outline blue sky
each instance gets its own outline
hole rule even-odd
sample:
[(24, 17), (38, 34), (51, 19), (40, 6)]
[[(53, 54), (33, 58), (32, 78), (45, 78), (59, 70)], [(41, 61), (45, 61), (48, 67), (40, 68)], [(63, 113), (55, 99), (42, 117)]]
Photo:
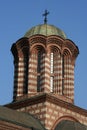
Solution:
[(79, 47), (80, 53), (76, 61), (75, 70), (75, 105), (79, 106), (83, 108), (87, 109), (87, 57), (87, 7), (87, 0), (59, 0), (14, 0), (16, 1), (8, 0), (0, 0), (0, 105), (6, 104), (12, 101), (13, 93), (13, 78), (14, 70), (13, 61), (13, 57), (10, 50), (12, 44), (22, 37), (23, 37), (27, 30), (34, 26), (38, 25), (39, 24), (43, 24), (43, 20), (42, 13), (43, 15), (45, 9), (47, 9), (50, 13), (48, 17), (48, 24), (52, 24), (58, 27), (63, 30), (66, 34), (68, 39), (70, 39)]

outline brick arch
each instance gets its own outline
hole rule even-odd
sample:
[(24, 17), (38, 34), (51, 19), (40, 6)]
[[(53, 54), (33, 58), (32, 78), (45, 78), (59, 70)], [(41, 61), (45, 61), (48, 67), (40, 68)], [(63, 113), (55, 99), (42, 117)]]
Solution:
[(63, 87), (64, 85), (63, 90), (63, 94), (67, 97), (71, 99), (73, 102), (74, 98), (74, 64), (72, 63), (74, 63), (72, 59), (72, 53), (68, 47), (64, 47), (62, 51), (63, 65), (62, 63), (63, 67)]
[(19, 39), (16, 43), (12, 45), (11, 50), (15, 59), (17, 59), (19, 57), (26, 57), (26, 56), (28, 53), (30, 48), (29, 43), (27, 38), (23, 38)]
[(73, 54), (69, 48), (65, 47), (62, 49), (62, 55), (66, 57), (69, 57), (71, 60), (71, 64), (74, 65), (75, 63), (75, 55), (74, 57), (75, 53), (74, 52), (74, 56)]
[(42, 35), (38, 34), (40, 35), (37, 34), (35, 35), (34, 35), (29, 38), (29, 42), (30, 46), (31, 46), (38, 43), (45, 45), (46, 45), (46, 36)]
[(62, 54), (66, 56), (72, 56), (72, 54), (70, 50), (68, 48), (64, 47), (62, 50)]
[(79, 122), (79, 120), (72, 116), (71, 116), (65, 115), (67, 116), (63, 116), (57, 119), (53, 125), (51, 130), (54, 130), (58, 123), (59, 124), (61, 121), (66, 120), (72, 121)]
[(61, 53), (61, 49), (59, 45), (58, 47), (58, 45), (54, 43), (55, 44), (51, 43), (50, 45), (50, 42), (48, 46), (47, 44), (47, 53), (49, 53), (49, 57), (50, 65), (49, 63), (50, 67), (50, 91), (56, 93), (60, 94), (61, 95), (62, 94), (62, 90), (61, 85), (60, 85), (62, 81), (60, 80), (60, 76), (62, 80), (62, 78), (61, 75), (62, 77), (61, 72), (62, 74), (61, 70), (62, 72), (62, 63), (61, 59), (62, 61)]
[(38, 51), (42, 50), (46, 51), (46, 49), (45, 45), (42, 44), (42, 43), (38, 43), (33, 45), (30, 47), (30, 54), (31, 54), (33, 50), (37, 50)]
[(45, 47), (43, 44), (39, 43), (35, 44), (36, 45), (33, 44), (30, 51), (29, 60), (29, 73), (28, 82), (29, 80), (28, 84), (29, 88), (28, 86), (29, 90), (28, 88), (28, 93), (39, 92), (43, 91), (43, 84), (42, 84), (44, 80), (45, 76), (44, 78), (45, 73), (44, 75), (45, 65), (45, 50), (46, 52)]
[(78, 48), (73, 41), (72, 41), (68, 39), (67, 38), (64, 42), (64, 47), (68, 48), (71, 52), (73, 57), (76, 58), (77, 57), (79, 53), (79, 49)]
[(62, 38), (58, 36), (52, 35), (50, 36), (48, 36), (47, 39), (47, 45), (52, 44), (58, 45), (61, 49), (63, 45), (65, 40)]
[(47, 52), (51, 52), (55, 51), (56, 52), (60, 52), (61, 54), (61, 50), (60, 46), (59, 46), (55, 44), (51, 44), (47, 45)]

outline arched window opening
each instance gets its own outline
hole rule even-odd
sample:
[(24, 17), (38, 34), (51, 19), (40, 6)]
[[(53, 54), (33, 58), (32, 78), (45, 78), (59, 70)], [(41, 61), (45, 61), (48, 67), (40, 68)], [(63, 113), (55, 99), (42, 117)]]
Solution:
[(41, 69), (41, 52), (38, 52), (37, 55), (37, 73), (40, 73)]
[(50, 81), (50, 91), (53, 92), (53, 54), (54, 56), (53, 52), (51, 52), (50, 57), (50, 74), (51, 72)]
[(23, 94), (27, 94), (28, 92), (28, 69), (29, 55), (29, 50), (28, 52), (29, 48), (30, 47), (28, 47), (26, 42), (25, 41), (26, 47), (24, 47), (22, 48), (23, 58), (24, 66), (23, 67), (25, 68), (20, 68), (20, 71), (24, 71), (23, 78)]
[(51, 69), (50, 70), (52, 75), (53, 71), (53, 55), (54, 55), (52, 51), (51, 53), (50, 56), (51, 54), (50, 59), (50, 64), (51, 68), (50, 66)]
[(64, 95), (64, 71), (65, 73), (64, 68), (64, 55), (62, 55), (62, 95)]
[(27, 94), (28, 92), (28, 62), (29, 60), (27, 56), (26, 58), (25, 62), (26, 60), (25, 66), (26, 70), (25, 68), (25, 74), (26, 74), (24, 78), (25, 78), (25, 86), (23, 87), (25, 87), (24, 91), (25, 89), (24, 93)]
[(59, 77), (60, 73), (59, 75), (60, 71), (59, 68), (60, 70), (60, 65), (59, 67), (60, 63), (58, 62), (62, 62), (60, 60), (60, 55), (59, 48), (55, 46), (51, 46), (50, 51), (50, 91), (55, 93), (59, 93), (57, 92), (61, 90), (57, 90), (60, 88), (58, 88), (60, 84), (59, 82), (61, 81), (59, 81), (60, 75)]
[(37, 62), (36, 66), (37, 76), (36, 74), (37, 78), (35, 79), (37, 79), (36, 83), (37, 81), (37, 92), (40, 92), (41, 90), (43, 80), (42, 82), (43, 79), (44, 81), (43, 76), (45, 74), (42, 73), (44, 70), (45, 65), (44, 67), (45, 57), (45, 51), (43, 47), (39, 45), (38, 44), (35, 48), (36, 51), (35, 54), (37, 58), (36, 61), (37, 59), (36, 64)]
[(40, 80), (41, 68), (41, 52), (40, 50), (37, 54), (37, 91), (40, 92)]

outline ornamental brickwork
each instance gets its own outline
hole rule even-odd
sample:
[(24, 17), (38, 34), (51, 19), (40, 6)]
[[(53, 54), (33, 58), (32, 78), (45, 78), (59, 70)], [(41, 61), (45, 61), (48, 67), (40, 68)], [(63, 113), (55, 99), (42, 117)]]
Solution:
[(65, 33), (61, 30), (52, 25), (49, 25), (45, 23), (46, 24), (36, 26), (30, 29), (25, 35), (26, 36), (22, 38), (12, 45), (11, 51), (13, 55), (14, 59), (14, 83), (13, 102), (5, 105), (5, 107), (1, 107), (0, 110), (1, 114), (0, 115), (0, 130), (6, 130), (4, 129), (15, 130), (38, 130), (60, 130), (63, 128), (67, 130), (67, 129), (80, 130), (86, 130), (87, 128), (87, 110), (85, 110), (79, 107), (74, 105), (74, 73), (75, 61), (79, 53), (79, 50), (77, 46), (71, 40), (67, 39)]
[(74, 101), (74, 68), (75, 60), (79, 52), (77, 47), (72, 41), (64, 39), (58, 36), (46, 36), (40, 35), (36, 34), (38, 35), (32, 36), (29, 38), (25, 38), (19, 39), (14, 45), (13, 43), (12, 49), (11, 49), (14, 56), (14, 91), (13, 100), (15, 101), (20, 97), (31, 94), (32, 93), (44, 92), (49, 93), (51, 92), (56, 94), (59, 95), (65, 96), (71, 99), (71, 101)]
[(20, 101), (16, 102), (12, 104), (9, 104), (7, 107), (11, 108), (20, 112), (20, 111), (23, 112), (30, 113), (30, 114), (35, 116), (36, 118), (40, 120), (40, 121), (44, 126), (47, 130), (55, 130), (55, 128), (59, 122), (61, 122), (63, 120), (68, 120), (81, 123), (82, 124), (87, 125), (87, 110), (82, 109), (76, 106), (71, 103), (68, 102), (70, 101), (65, 101), (65, 99), (61, 99), (65, 97), (60, 98), (62, 97), (56, 97), (56, 94), (49, 93), (51, 94), (40, 94), (26, 99), (26, 98)]

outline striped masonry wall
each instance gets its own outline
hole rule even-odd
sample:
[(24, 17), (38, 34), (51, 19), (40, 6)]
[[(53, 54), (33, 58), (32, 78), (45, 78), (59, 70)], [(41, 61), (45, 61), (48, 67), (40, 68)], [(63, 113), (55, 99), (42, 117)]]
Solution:
[(81, 111), (77, 111), (73, 109), (69, 109), (67, 105), (67, 108), (63, 106), (61, 106), (58, 104), (53, 103), (48, 101), (44, 102), (43, 102), (35, 104), (29, 106), (23, 107), (17, 110), (20, 111), (29, 113), (33, 115), (38, 119), (40, 120), (43, 125), (44, 125), (47, 130), (55, 130), (56, 125), (57, 125), (59, 120), (62, 119), (62, 120), (66, 120), (69, 119), (67, 120), (77, 121), (85, 125), (87, 125), (87, 117), (86, 115), (82, 113), (81, 115), (80, 112)]
[(30, 56), (29, 61), (28, 75), (28, 93), (35, 92), (37, 92), (37, 86), (36, 88), (37, 84), (37, 57), (36, 53), (32, 53)]
[(25, 88), (26, 84), (25, 85), (26, 76), (26, 60), (23, 59), (25, 58), (19, 58), (18, 62), (15, 62), (14, 67), (15, 68), (14, 75), (14, 98), (17, 96), (22, 96), (25, 91), (26, 86)]
[(54, 93), (58, 93), (58, 94), (62, 95), (62, 59), (60, 53), (58, 52), (59, 53), (54, 53), (54, 67), (53, 65), (54, 71), (54, 86), (53, 87)]
[(39, 80), (40, 84), (39, 83), (40, 87), (39, 91), (43, 91), (44, 90), (45, 78), (45, 53), (41, 53), (40, 66), (40, 82)]
[(50, 53), (48, 51), (46, 55), (45, 53), (45, 83), (44, 88), (45, 86), (45, 92), (50, 92)]
[(71, 64), (71, 57), (69, 56), (65, 56), (64, 59), (64, 95), (71, 98), (72, 100), (74, 97), (74, 65)]
[[(35, 92), (52, 92), (57, 93), (60, 95), (64, 94), (66, 96), (71, 98), (72, 100), (74, 97), (74, 65), (71, 64), (71, 57), (66, 55), (65, 55), (63, 60), (62, 56), (59, 51), (56, 51), (45, 54), (45, 52), (41, 52), (37, 50), (38, 51), (33, 51), (29, 56), (28, 63), (27, 60), (23, 58), (19, 58), (19, 61), (17, 62), (15, 62), (15, 67), (14, 84), (14, 97), (19, 96), (23, 96), (23, 94), (25, 94)], [(39, 73), (37, 69), (38, 68), (38, 64), (39, 66)], [(28, 66), (28, 70), (25, 69), (27, 69), (27, 65)], [(25, 79), (28, 78), (28, 81)], [(39, 64), (37, 63), (39, 62)], [(39, 55), (41, 56), (38, 56)], [(39, 58), (41, 59), (38, 59)], [(28, 71), (28, 74), (27, 72)], [(26, 83), (27, 82), (29, 83)]]
[[(65, 44), (65, 42), (61, 44), (61, 41), (56, 41), (55, 36), (54, 37), (52, 36), (51, 40), (48, 40), (48, 43), (42, 43), (45, 41), (41, 41), (41, 38), (39, 43), (39, 37), (42, 37), (40, 36), (38, 36), (38, 43), (37, 42), (37, 36), (34, 40), (34, 42), (32, 38), (32, 43), (27, 43), (31, 45), (30, 46), (29, 49), (23, 50), (25, 47), (23, 43), (23, 48), (21, 48), (22, 46), (22, 42), (15, 47), (16, 46), (13, 46), (14, 56), (15, 61), (14, 66), (15, 71), (14, 74), (14, 94), (13, 96), (14, 100), (18, 98), (17, 97), (23, 96), (27, 94), (33, 93), (44, 92), (51, 92), (59, 95), (63, 95), (72, 99), (74, 98), (74, 64), (73, 65), (72, 62), (72, 58), (73, 60), (73, 64), (75, 62), (76, 53), (72, 53), (78, 48), (73, 47), (76, 46), (71, 44), (73, 43), (67, 44)], [(65, 46), (66, 45), (65, 49), (63, 46)], [(14, 53), (17, 51), (17, 54)], [(77, 53), (78, 53), (77, 49), (76, 52)]]

